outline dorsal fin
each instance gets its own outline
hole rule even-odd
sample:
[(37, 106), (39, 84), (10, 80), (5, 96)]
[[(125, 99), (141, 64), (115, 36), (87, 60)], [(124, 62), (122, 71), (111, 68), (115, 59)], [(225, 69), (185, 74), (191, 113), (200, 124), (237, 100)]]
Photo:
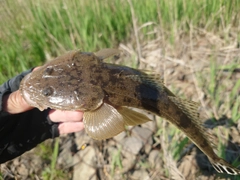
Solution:
[(182, 99), (171, 95), (167, 97), (182, 110), (189, 118), (193, 121), (197, 128), (212, 147), (216, 147), (216, 145), (211, 141), (209, 141), (209, 135), (206, 130), (203, 126), (200, 120), (200, 116), (198, 111), (199, 103), (194, 102), (190, 100), (188, 100)]
[[(199, 103), (194, 102), (190, 100), (185, 100), (171, 95), (167, 97), (179, 107), (193, 122), (193, 123), (197, 128), (199, 132), (201, 132), (202, 135), (204, 139), (206, 139), (209, 145), (214, 149), (215, 149), (216, 145), (214, 142), (215, 141), (210, 141), (211, 134), (207, 132), (207, 131), (202, 124), (202, 123), (200, 120), (200, 115), (198, 111)], [(204, 149), (201, 149), (201, 147), (199, 147), (197, 142), (190, 138), (200, 149), (204, 152)]]
[[(124, 76), (128, 78), (129, 78), (136, 82), (142, 83), (148, 85), (149, 85), (155, 88), (159, 88), (159, 90), (164, 90), (165, 88), (163, 80), (159, 74), (155, 74), (151, 73), (152, 74), (146, 74), (143, 70), (143, 73), (140, 69), (141, 74), (129, 75)], [(173, 95), (172, 93), (171, 95)]]
[(199, 103), (194, 102), (190, 100), (187, 100), (172, 96), (168, 96), (171, 101), (175, 103), (178, 107), (184, 111), (187, 115), (188, 116), (198, 124), (200, 123), (199, 120), (199, 115), (198, 111)]
[(121, 52), (121, 51), (117, 49), (107, 48), (105, 49), (99, 50), (99, 51), (94, 53), (95, 55), (96, 56), (101, 59), (102, 59), (102, 60), (110, 57), (113, 56), (119, 55)]
[(154, 81), (158, 83), (160, 83), (164, 85), (164, 80), (162, 76), (158, 73), (154, 72), (150, 70), (140, 69), (139, 71), (143, 72), (141, 73), (144, 74), (145, 74), (145, 76), (143, 75), (141, 75), (145, 77), (146, 76), (146, 78), (150, 80), (150, 81)]

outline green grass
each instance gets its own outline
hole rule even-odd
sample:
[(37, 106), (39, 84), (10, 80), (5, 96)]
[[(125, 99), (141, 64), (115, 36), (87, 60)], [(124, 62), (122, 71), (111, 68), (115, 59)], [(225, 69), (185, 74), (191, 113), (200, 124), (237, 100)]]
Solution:
[[(69, 50), (76, 49), (80, 49), (84, 51), (96, 51), (102, 48), (113, 47), (118, 47), (119, 43), (129, 43), (134, 47), (138, 46), (134, 34), (131, 7), (127, 0), (91, 0), (87, 1), (81, 0), (75, 0), (67, 1), (61, 0), (57, 1), (49, 0), (29, 0), (19, 1), (9, 0), (0, 2), (0, 72), (0, 83), (4, 82), (8, 79), (21, 72), (34, 66), (38, 66), (44, 63), (46, 59), (51, 59)], [(138, 30), (141, 42), (147, 42), (156, 38), (160, 34), (167, 40), (166, 44), (175, 45), (178, 34), (190, 34), (193, 28), (202, 29), (209, 32), (223, 35), (224, 40), (228, 40), (230, 32), (239, 30), (240, 22), (240, 1), (218, 0), (219, 1), (202, 0), (198, 1), (190, 0), (172, 0), (168, 1), (160, 0), (150, 0), (146, 1), (132, 0), (132, 7), (134, 11), (135, 20), (138, 26), (145, 25), (150, 21), (153, 25), (148, 25)], [(200, 86), (211, 100), (210, 107), (211, 107), (212, 117), (218, 116), (220, 117), (225, 114), (229, 115), (233, 122), (237, 122), (240, 118), (240, 101), (239, 97), (240, 79), (235, 84), (231, 84), (231, 72), (223, 84), (221, 80), (223, 69), (230, 69), (239, 68), (240, 59), (235, 59), (230, 63), (220, 67), (216, 62), (214, 55), (212, 56), (209, 70), (209, 77), (200, 72), (198, 75), (198, 81)], [(188, 142), (187, 138), (183, 137), (179, 138), (182, 133), (171, 126), (168, 132), (159, 129), (157, 136), (167, 133), (169, 145), (167, 150), (172, 150), (172, 156), (176, 159), (178, 159), (184, 147)], [(58, 149), (58, 144), (55, 144), (54, 153), (43, 144), (41, 149), (45, 152), (40, 155), (49, 161), (49, 167), (43, 170), (42, 179), (52, 179), (62, 176), (61, 172), (55, 169)], [(118, 153), (114, 155), (111, 163), (111, 167), (113, 171), (122, 167), (119, 151)], [(223, 154), (225, 147), (219, 144), (220, 154)], [(137, 62), (125, 62), (134, 66)], [(240, 35), (237, 34), (238, 42), (240, 42)], [(229, 90), (231, 86), (230, 93), (224, 93)], [(148, 33), (157, 31), (159, 33)]]
[[(33, 66), (41, 65), (48, 56), (54, 57), (62, 53), (67, 50), (76, 49), (81, 49), (85, 51), (94, 51), (106, 47), (116, 47), (119, 42), (130, 40), (133, 31), (130, 7), (128, 1), (116, 0), (113, 1), (109, 0), (102, 1), (96, 0), (85, 1), (81, 0), (74, 0), (67, 2), (62, 0), (56, 1), (51, 0), (35, 1), (30, 0), (22, 1), (16, 1), (10, 0), (8, 1), (1, 1), (1, 8), (0, 25), (1, 29), (0, 38), (0, 57), (1, 55), (0, 67), (1, 73), (0, 78), (0, 82), (4, 82), (7, 78)], [(132, 0), (133, 7), (137, 23), (141, 25), (148, 22), (152, 22), (169, 32), (169, 37), (170, 41), (174, 42), (175, 34), (181, 31), (189, 31), (189, 25), (206, 29), (219, 31), (227, 25), (238, 27), (240, 22), (236, 19), (240, 17), (238, 11), (240, 4), (238, 1), (229, 1), (225, 0), (215, 1), (202, 0), (198, 2), (185, 0), (167, 1), (154, 0), (142, 1)], [(148, 26), (140, 30), (144, 33), (154, 29), (154, 26)], [(155, 38), (153, 35), (148, 38)], [(133, 43), (136, 40), (132, 39)]]
[(53, 150), (49, 144), (40, 144), (39, 152), (37, 152), (39, 155), (40, 156), (44, 159), (47, 164), (49, 163), (49, 166), (44, 167), (41, 174), (43, 180), (48, 180), (61, 179), (65, 179), (67, 178), (67, 174), (65, 174), (63, 170), (57, 168), (57, 160), (59, 152), (59, 138), (55, 139), (53, 148)]
[[(238, 95), (240, 87), (240, 82), (239, 78), (236, 82), (231, 81), (231, 78), (234, 74), (233, 70), (237, 68), (240, 68), (239, 63), (240, 63), (240, 59), (233, 60), (230, 64), (221, 66), (217, 65), (215, 60), (213, 59), (210, 64), (210, 76), (208, 77), (204, 76), (204, 73), (199, 73), (199, 81), (201, 84), (200, 86), (204, 89), (206, 93), (212, 101), (212, 108), (214, 109), (215, 113), (212, 117), (218, 118), (224, 115), (224, 114), (228, 114), (232, 119), (233, 123), (234, 121), (236, 124), (240, 117), (239, 111), (240, 107), (240, 102), (239, 104), (240, 99), (239, 95)], [(224, 70), (228, 70), (228, 75), (223, 76)], [(230, 110), (231, 112), (228, 111)]]
[(111, 176), (113, 176), (115, 172), (116, 169), (118, 169), (122, 170), (123, 167), (121, 159), (121, 150), (123, 149), (119, 148), (112, 156), (111, 167)]

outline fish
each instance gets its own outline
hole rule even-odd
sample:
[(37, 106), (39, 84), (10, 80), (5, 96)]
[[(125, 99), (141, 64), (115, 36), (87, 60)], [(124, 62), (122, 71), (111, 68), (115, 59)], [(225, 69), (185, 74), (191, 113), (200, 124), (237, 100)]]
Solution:
[(125, 130), (125, 126), (136, 126), (151, 121), (147, 116), (142, 113), (135, 111), (134, 108), (141, 109), (154, 114), (165, 119), (174, 125), (186, 135), (208, 158), (215, 170), (220, 173), (226, 173), (232, 175), (239, 175), (240, 171), (215, 154), (213, 146), (203, 126), (201, 125), (198, 110), (199, 104), (193, 101), (181, 99), (176, 96), (165, 86), (162, 78), (158, 75), (126, 66), (106, 62), (103, 60), (113, 56), (118, 56), (121, 52), (117, 49), (106, 48), (94, 53), (77, 50), (70, 51), (45, 64), (31, 73), (25, 76), (20, 85), (20, 91), (22, 96), (28, 104), (42, 110), (49, 108), (63, 110), (79, 110), (84, 112), (83, 119), (85, 130), (93, 139), (102, 140), (110, 138)]

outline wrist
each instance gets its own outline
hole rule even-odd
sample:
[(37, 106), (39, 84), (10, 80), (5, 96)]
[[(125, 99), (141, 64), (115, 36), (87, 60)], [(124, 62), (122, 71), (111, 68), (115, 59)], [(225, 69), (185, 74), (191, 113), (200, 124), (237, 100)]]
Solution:
[[(8, 107), (8, 101), (10, 94), (5, 94), (2, 99), (2, 111), (5, 112), (9, 113), (8, 110), (9, 112)], [(11, 114), (11, 113), (10, 112), (10, 114)]]

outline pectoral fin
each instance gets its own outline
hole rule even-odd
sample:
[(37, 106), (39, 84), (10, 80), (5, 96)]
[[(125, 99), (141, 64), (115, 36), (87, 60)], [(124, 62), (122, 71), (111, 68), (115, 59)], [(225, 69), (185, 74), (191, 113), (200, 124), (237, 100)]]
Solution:
[(123, 116), (124, 124), (128, 126), (132, 126), (139, 125), (145, 123), (149, 121), (151, 121), (147, 116), (143, 114), (130, 109), (126, 107), (120, 107), (119, 109), (118, 107), (118, 112)]
[(116, 135), (125, 130), (123, 116), (112, 106), (108, 104), (104, 103), (101, 107), (93, 111), (85, 112), (83, 118), (83, 120), (86, 132), (93, 138), (99, 140), (107, 139), (112, 137)]

